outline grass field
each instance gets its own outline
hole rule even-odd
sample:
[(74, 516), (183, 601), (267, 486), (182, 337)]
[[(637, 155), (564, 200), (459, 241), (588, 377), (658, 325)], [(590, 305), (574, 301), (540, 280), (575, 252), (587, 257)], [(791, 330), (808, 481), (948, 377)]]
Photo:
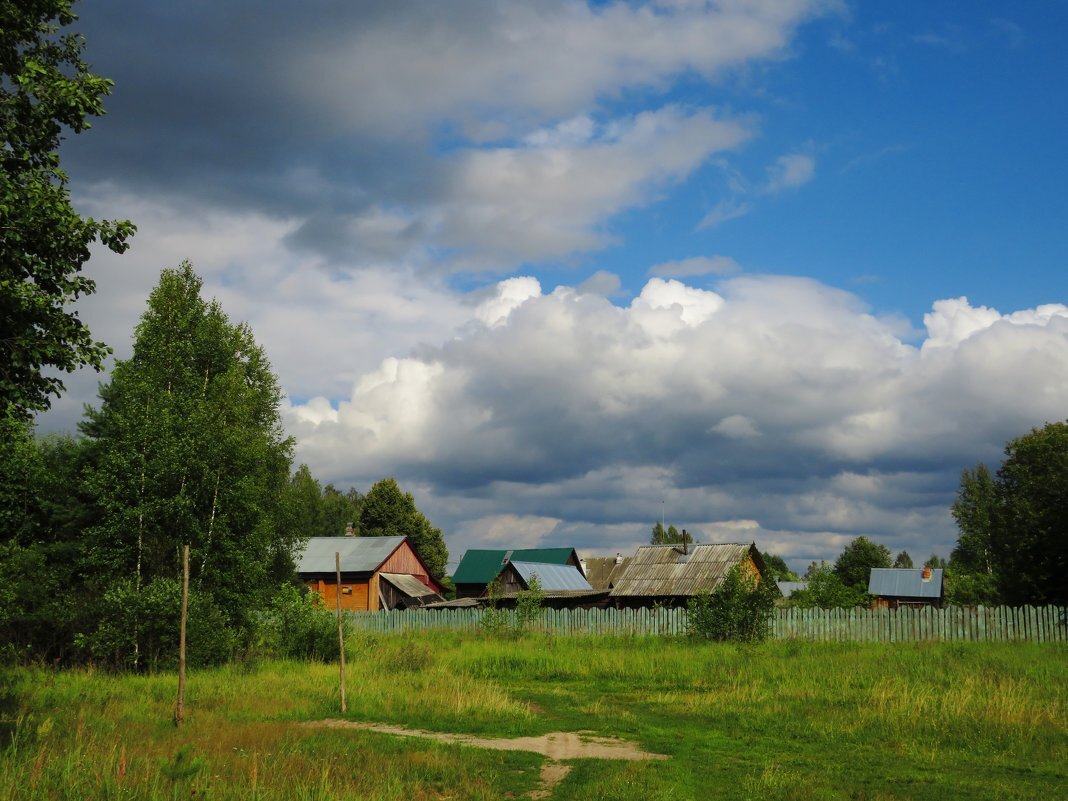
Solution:
[[(525, 638), (519, 641), (441, 634), (432, 636), (356, 636), (348, 673), (348, 719), (505, 738), (577, 730), (629, 740), (649, 751), (671, 756), (662, 761), (575, 760), (552, 799), (1054, 799), (1068, 797), (1068, 648), (1061, 644), (930, 644), (864, 645), (777, 642), (749, 647), (652, 639)], [(118, 676), (83, 670), (22, 669), (4, 672), (0, 698), (0, 799), (395, 799), (399, 800), (524, 798), (537, 789), (544, 758), (532, 752), (500, 751), (357, 730), (314, 728), (301, 723), (338, 717), (337, 665), (263, 661), (189, 674), (186, 725), (178, 731), (171, 722), (176, 676)]]

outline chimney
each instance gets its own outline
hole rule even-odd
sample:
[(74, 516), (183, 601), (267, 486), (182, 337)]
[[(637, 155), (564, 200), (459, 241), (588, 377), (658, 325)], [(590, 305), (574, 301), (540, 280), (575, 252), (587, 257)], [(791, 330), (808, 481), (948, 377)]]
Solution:
[(684, 549), (683, 553), (688, 555), (688, 547), (689, 537), (686, 530), (684, 528), (682, 531), (682, 538)]
[(922, 581), (927, 582), (931, 580), (932, 573), (932, 569), (929, 565), (925, 565), (923, 569), (922, 576)]
[(617, 554), (615, 558), (615, 564), (618, 565), (622, 564), (623, 560), (622, 554), (617, 552)]
[(355, 531), (354, 522), (349, 522), (346, 527), (345, 532), (345, 537), (355, 537)]

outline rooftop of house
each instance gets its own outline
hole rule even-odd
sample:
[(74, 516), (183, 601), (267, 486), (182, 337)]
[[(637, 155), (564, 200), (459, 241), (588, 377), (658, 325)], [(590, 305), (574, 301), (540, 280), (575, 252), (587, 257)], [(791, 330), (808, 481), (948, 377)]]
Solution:
[(402, 536), (382, 537), (358, 537), (343, 536), (339, 537), (311, 537), (296, 558), (296, 569), (298, 574), (323, 574), (335, 572), (335, 552), (340, 554), (341, 571), (345, 573), (372, 573), (381, 566), (406, 538)]
[(582, 575), (579, 569), (569, 564), (565, 565), (519, 561), (513, 561), (509, 562), (517, 572), (528, 587), (533, 576), (537, 576), (542, 590), (546, 592), (569, 591), (590, 591), (594, 588)]
[[(943, 570), (938, 568), (918, 568), (914, 569), (892, 568), (872, 568), (867, 592), (872, 595), (886, 597), (903, 597), (937, 599), (943, 596)], [(925, 578), (925, 572), (929, 575)]]
[(617, 580), (610, 593), (614, 596), (690, 596), (715, 591), (732, 568), (750, 556), (759, 569), (763, 569), (763, 562), (754, 544), (719, 543), (690, 545), (685, 548), (681, 545), (653, 545), (640, 547), (630, 563)]
[(573, 547), (528, 549), (471, 549), (466, 552), (460, 562), (453, 577), (454, 584), (487, 584), (495, 578), (508, 561), (521, 561), (561, 565), (568, 564), (573, 558), (577, 563), (577, 556)]
[(611, 589), (615, 582), (623, 573), (631, 561), (631, 557), (623, 557), (619, 555), (615, 557), (593, 557), (585, 559), (586, 569), (586, 577), (591, 586), (596, 589), (603, 590)]

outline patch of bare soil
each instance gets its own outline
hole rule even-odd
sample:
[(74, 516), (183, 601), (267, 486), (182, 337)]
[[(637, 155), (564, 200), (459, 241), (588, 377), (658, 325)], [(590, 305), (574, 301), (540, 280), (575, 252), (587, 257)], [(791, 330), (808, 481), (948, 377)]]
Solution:
[(566, 760), (587, 758), (625, 760), (668, 759), (666, 755), (647, 752), (640, 749), (633, 743), (613, 738), (597, 737), (588, 732), (555, 732), (536, 737), (523, 737), (510, 739), (477, 737), (472, 735), (428, 731), (381, 724), (331, 719), (303, 724), (308, 726), (357, 729), (400, 736), (416, 737), (489, 749), (529, 751), (543, 755), (549, 760), (543, 767), (540, 776), (542, 785), (531, 794), (531, 799), (544, 799), (550, 796), (553, 789), (569, 772), (571, 766), (560, 764)]

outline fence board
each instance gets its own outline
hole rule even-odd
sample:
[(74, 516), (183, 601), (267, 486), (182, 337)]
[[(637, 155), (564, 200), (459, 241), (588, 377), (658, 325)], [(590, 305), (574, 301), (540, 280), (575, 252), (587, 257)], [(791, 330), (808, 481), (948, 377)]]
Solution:
[[(1065, 621), (1068, 610), (1057, 606), (1012, 608), (981, 607), (847, 609), (783, 608), (774, 611), (770, 626), (772, 639), (795, 640), (877, 642), (939, 641), (1007, 641), (1062, 642), (1068, 639)], [(680, 636), (686, 632), (686, 609), (641, 609), (546, 609), (538, 628), (555, 635), (597, 634), (619, 636), (639, 635)], [(483, 610), (431, 610), (413, 609), (373, 613), (345, 612), (345, 616), (355, 629), (380, 633), (411, 632), (429, 630), (478, 630), (482, 624)]]

